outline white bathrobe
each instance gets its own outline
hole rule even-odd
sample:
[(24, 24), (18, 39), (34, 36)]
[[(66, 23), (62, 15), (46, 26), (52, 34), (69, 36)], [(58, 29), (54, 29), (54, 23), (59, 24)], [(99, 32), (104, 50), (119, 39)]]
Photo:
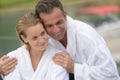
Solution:
[(15, 70), (6, 76), (5, 75), (4, 80), (69, 80), (69, 76), (65, 69), (60, 66), (55, 64), (52, 60), (52, 56), (57, 52), (60, 52), (51, 46), (49, 44), (48, 47), (44, 53), (41, 60), (40, 61), (38, 65), (36, 70), (34, 72), (32, 65), (29, 53), (27, 49), (26, 50), (25, 46), (23, 46), (19, 48), (18, 49), (13, 51), (7, 54), (12, 57), (13, 57), (13, 56), (17, 58), (18, 59), (18, 63)]
[(118, 77), (118, 73), (116, 65), (109, 51), (108, 47), (107, 47), (105, 42), (103, 38), (92, 28), (88, 25), (82, 22), (75, 20), (68, 16), (67, 17), (67, 41), (67, 46), (66, 48), (58, 41), (51, 38), (50, 41), (51, 44), (55, 47), (61, 50), (66, 51), (69, 53), (75, 63), (74, 64), (74, 72), (75, 80), (119, 80)]

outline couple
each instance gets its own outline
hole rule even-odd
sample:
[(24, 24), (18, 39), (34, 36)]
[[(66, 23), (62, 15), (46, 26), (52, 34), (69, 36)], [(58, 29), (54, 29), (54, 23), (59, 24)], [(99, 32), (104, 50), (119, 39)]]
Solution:
[[(59, 0), (40, 0), (36, 6), (35, 10), (36, 14), (41, 20), (33, 24), (31, 24), (35, 21), (30, 18), (27, 20), (32, 22), (27, 22), (25, 16), (19, 20), (18, 24), (17, 29), (18, 27), (17, 32), (18, 36), (25, 45), (12, 52), (8, 53), (8, 55), (12, 57), (13, 56), (17, 57), (18, 61), (18, 63), (14, 71), (13, 71), (7, 75), (6, 75), (4, 79), (7, 80), (37, 80), (41, 79), (44, 80), (69, 80), (68, 72), (74, 74), (74, 76), (75, 80), (119, 80), (119, 77), (116, 65), (110, 54), (108, 47), (107, 47), (105, 42), (101, 36), (92, 28), (88, 25), (82, 22), (75, 20), (68, 16), (67, 15), (62, 6), (62, 5)], [(48, 40), (48, 36), (49, 34), (50, 38)], [(33, 14), (28, 14), (31, 15), (35, 15)], [(43, 26), (41, 23), (42, 20)], [(48, 35), (46, 33), (47, 31)], [(25, 22), (24, 20), (25, 17)], [(43, 27), (44, 24), (44, 29)]]

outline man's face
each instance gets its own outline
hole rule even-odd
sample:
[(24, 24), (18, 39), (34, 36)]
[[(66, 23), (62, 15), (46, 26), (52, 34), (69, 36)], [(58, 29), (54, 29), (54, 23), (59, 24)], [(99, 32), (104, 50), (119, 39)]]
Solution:
[(63, 14), (62, 11), (58, 8), (54, 8), (52, 12), (50, 13), (42, 13), (39, 15), (43, 22), (45, 26), (45, 28), (48, 34), (53, 38), (57, 40), (61, 40), (65, 37), (66, 27), (66, 13), (64, 12)]

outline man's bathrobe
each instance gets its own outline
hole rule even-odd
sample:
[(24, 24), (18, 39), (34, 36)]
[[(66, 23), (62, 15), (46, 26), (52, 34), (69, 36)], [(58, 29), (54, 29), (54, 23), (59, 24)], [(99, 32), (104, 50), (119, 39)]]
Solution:
[(67, 46), (66, 48), (58, 41), (51, 38), (50, 41), (51, 44), (55, 47), (61, 50), (66, 51), (69, 53), (75, 63), (74, 64), (74, 74), (75, 80), (119, 80), (118, 77), (118, 73), (116, 65), (112, 57), (111, 56), (110, 52), (103, 38), (92, 28), (88, 25), (82, 22), (75, 20), (68, 16), (67, 17), (67, 28), (66, 26), (67, 32)]
[(27, 47), (23, 46), (19, 48), (18, 49), (13, 51), (7, 54), (12, 57), (13, 57), (13, 56), (17, 58), (18, 59), (18, 63), (15, 70), (6, 76), (5, 75), (4, 80), (69, 80), (69, 76), (65, 69), (60, 66), (55, 64), (52, 60), (52, 56), (57, 52), (60, 52), (51, 46), (49, 44), (48, 47), (44, 53), (41, 60), (40, 61), (38, 65), (36, 70), (34, 71), (32, 66), (30, 57), (29, 52), (26, 48)]

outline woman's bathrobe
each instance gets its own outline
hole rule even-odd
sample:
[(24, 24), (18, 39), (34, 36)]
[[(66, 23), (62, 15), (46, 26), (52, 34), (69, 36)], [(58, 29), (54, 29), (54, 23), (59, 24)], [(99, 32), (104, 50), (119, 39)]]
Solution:
[(51, 38), (50, 41), (51, 44), (55, 47), (60, 50), (67, 51), (70, 55), (75, 63), (74, 64), (74, 74), (75, 80), (119, 80), (118, 75), (118, 73), (116, 65), (114, 61), (106, 44), (103, 38), (92, 28), (88, 25), (82, 22), (75, 20), (68, 16), (67, 17), (67, 28), (66, 26), (67, 32), (67, 46), (66, 48), (58, 41)]
[(55, 53), (60, 52), (51, 46), (49, 44), (41, 59), (38, 65), (36, 70), (34, 72), (32, 65), (29, 52), (26, 48), (27, 47), (23, 46), (19, 48), (18, 49), (13, 51), (7, 54), (12, 57), (16, 57), (18, 59), (18, 63), (15, 70), (6, 76), (5, 75), (4, 80), (69, 80), (69, 78), (68, 74), (64, 68), (60, 66), (55, 64), (52, 60), (52, 57)]

